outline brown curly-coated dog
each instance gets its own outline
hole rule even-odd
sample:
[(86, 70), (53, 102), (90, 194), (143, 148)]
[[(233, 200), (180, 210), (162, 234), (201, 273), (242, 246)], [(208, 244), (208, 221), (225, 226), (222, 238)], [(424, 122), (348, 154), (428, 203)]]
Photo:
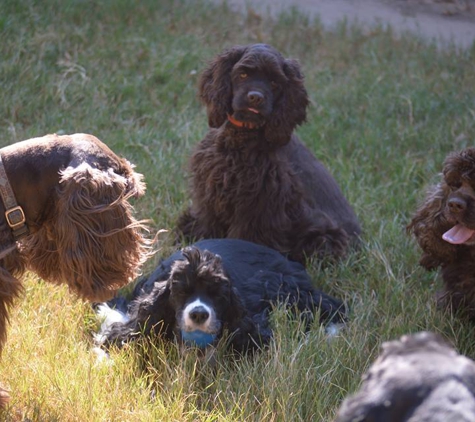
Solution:
[(84, 299), (102, 301), (112, 297), (115, 291), (136, 277), (139, 267), (150, 254), (150, 242), (146, 237), (146, 228), (142, 222), (136, 220), (129, 199), (143, 195), (145, 188), (141, 175), (135, 172), (128, 161), (118, 156), (94, 136), (85, 134), (75, 134), (68, 136), (49, 135), (20, 142), (0, 149), (0, 155), (17, 203), (23, 210), (28, 231), (23, 237), (16, 239), (6, 217), (4, 203), (0, 200), (0, 353), (6, 338), (6, 327), (9, 309), (22, 291), (22, 285), (19, 279), (27, 270), (34, 272), (44, 280), (55, 283), (67, 283), (72, 290)]
[(340, 256), (345, 255), (350, 240), (358, 236), (361, 231), (357, 218), (331, 174), (304, 145), (294, 133), (294, 129), (304, 122), (309, 101), (303, 81), (303, 74), (297, 61), (284, 58), (276, 49), (264, 44), (231, 47), (217, 56), (204, 71), (200, 79), (199, 94), (207, 109), (210, 130), (194, 151), (190, 163), (191, 180), (190, 193), (192, 206), (179, 218), (178, 233), (189, 239), (212, 238), (238, 238), (271, 247), (300, 262), (312, 254)]
[(429, 191), (424, 203), (420, 206), (407, 229), (414, 234), (423, 252), (420, 263), (423, 267), (429, 270), (441, 267), (446, 292), (440, 299), (440, 304), (449, 304), (454, 310), (461, 309), (471, 318), (475, 318), (475, 148), (468, 148), (459, 152), (454, 152), (448, 155), (443, 166), (443, 176), (441, 182)]

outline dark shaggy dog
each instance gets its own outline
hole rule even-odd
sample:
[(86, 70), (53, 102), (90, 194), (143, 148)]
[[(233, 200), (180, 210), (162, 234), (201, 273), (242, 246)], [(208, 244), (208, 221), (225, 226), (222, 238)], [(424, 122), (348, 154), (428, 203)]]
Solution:
[(342, 322), (344, 317), (342, 303), (313, 288), (303, 265), (288, 260), (279, 253), (267, 247), (236, 239), (212, 239), (201, 241), (176, 253), (161, 263), (150, 277), (137, 284), (131, 304), (120, 302), (119, 311), (126, 313), (124, 321), (104, 326), (99, 342), (106, 345), (113, 343), (120, 345), (138, 336), (156, 333), (167, 339), (174, 339), (204, 347), (216, 343), (225, 331), (230, 335), (230, 346), (233, 350), (241, 352), (260, 347), (268, 342), (271, 336), (268, 317), (273, 304), (284, 303), (290, 308), (303, 312), (308, 323), (312, 318), (315, 311), (319, 309), (321, 322)]
[(178, 220), (178, 232), (189, 239), (212, 238), (239, 238), (274, 248), (294, 260), (302, 262), (311, 254), (341, 256), (345, 254), (350, 238), (361, 233), (358, 220), (333, 177), (294, 134), (294, 129), (305, 120), (308, 101), (301, 70), (297, 62), (284, 57), (269, 45), (257, 44), (248, 46), (236, 46), (219, 55), (204, 72), (201, 78), (199, 92), (202, 100), (207, 107), (208, 119), (211, 129), (197, 147), (190, 161), (192, 206)]
[(381, 354), (363, 378), (363, 383), (359, 392), (345, 400), (335, 422), (471, 422), (475, 420), (475, 363), (466, 357), (459, 355), (437, 335), (424, 332), (409, 336), (403, 336), (401, 340), (384, 343)]
[(441, 267), (446, 293), (439, 301), (443, 304), (448, 304), (454, 309), (462, 309), (470, 318), (475, 319), (475, 148), (468, 148), (463, 151), (452, 153), (446, 158), (443, 168), (443, 177), (440, 183), (429, 191), (424, 203), (420, 206), (408, 227), (409, 232), (413, 232), (423, 252), (420, 263), (424, 267), (429, 270)]
[[(44, 280), (55, 283), (65, 283), (82, 298), (98, 301), (109, 299), (116, 290), (134, 278), (139, 267), (149, 254), (149, 242), (144, 236), (144, 225), (133, 217), (133, 209), (127, 200), (143, 195), (145, 187), (140, 175), (135, 173), (131, 164), (113, 153), (108, 147), (92, 135), (76, 134), (69, 136), (50, 135), (17, 143), (1, 149), (0, 155), (18, 205), (22, 208), (27, 226), (20, 224), (12, 229), (8, 223), (4, 203), (0, 202), (0, 350), (6, 338), (6, 324), (8, 320), (8, 310), (22, 291), (22, 286), (18, 278), (27, 270), (33, 271)], [(28, 231), (18, 240), (14, 235), (15, 231), (24, 229)]]

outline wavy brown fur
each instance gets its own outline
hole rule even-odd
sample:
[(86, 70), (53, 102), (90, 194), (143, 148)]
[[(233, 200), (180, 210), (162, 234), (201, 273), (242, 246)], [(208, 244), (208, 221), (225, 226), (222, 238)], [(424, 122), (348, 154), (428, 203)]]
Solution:
[[(92, 135), (76, 134), (68, 136), (51, 135), (22, 142), (3, 148), (0, 152), (11, 184), (17, 200), (24, 210), (30, 234), (18, 242), (18, 247), (9, 253), (4, 253), (0, 275), (0, 351), (4, 342), (9, 308), (22, 290), (19, 279), (27, 269), (33, 271), (46, 281), (56, 283), (66, 283), (81, 298), (100, 302), (111, 297), (117, 289), (123, 286), (137, 276), (140, 266), (150, 254), (150, 241), (145, 237), (146, 226), (135, 218), (129, 199), (143, 195), (145, 188), (141, 175), (137, 174), (129, 162), (113, 153), (108, 147)], [(3, 217), (4, 207), (0, 203), (0, 246), (4, 249), (15, 245), (12, 234)]]
[[(271, 247), (298, 261), (304, 261), (306, 256), (312, 254), (341, 256), (346, 253), (350, 238), (358, 236), (361, 230), (357, 218), (333, 177), (294, 134), (295, 128), (304, 122), (309, 101), (303, 82), (303, 75), (297, 61), (284, 58), (276, 49), (264, 44), (232, 47), (216, 57), (204, 71), (200, 81), (200, 96), (207, 108), (210, 130), (198, 145), (190, 161), (192, 206), (178, 220), (178, 233), (190, 239), (209, 238), (239, 238)], [(248, 126), (240, 127), (228, 121), (228, 115)]]
[(0, 267), (0, 347), (6, 340), (6, 327), (9, 320), (9, 311), (13, 305), (15, 299), (23, 292), (23, 288), (20, 282), (7, 271), (3, 268)]
[(446, 293), (440, 298), (440, 304), (463, 310), (470, 318), (475, 319), (475, 239), (462, 244), (452, 244), (442, 239), (442, 235), (457, 224), (475, 230), (475, 148), (468, 148), (459, 152), (454, 152), (448, 155), (444, 162), (442, 180), (428, 192), (424, 201), (419, 207), (408, 227), (408, 231), (414, 235), (423, 252), (419, 263), (428, 270), (441, 268)]

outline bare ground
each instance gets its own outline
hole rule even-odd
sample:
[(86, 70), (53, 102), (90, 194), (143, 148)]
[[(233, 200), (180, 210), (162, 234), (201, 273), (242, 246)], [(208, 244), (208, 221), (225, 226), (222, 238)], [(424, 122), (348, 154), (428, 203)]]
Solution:
[[(324, 26), (330, 29), (338, 22), (342, 20), (355, 21), (369, 27), (376, 24), (390, 25), (398, 35), (409, 31), (429, 41), (435, 41), (441, 46), (453, 44), (461, 48), (469, 48), (473, 46), (475, 41), (475, 0), (261, 0), (257, 1), (245, 0), (227, 0), (228, 4), (239, 10), (251, 9), (256, 12), (269, 12), (276, 14), (283, 10), (294, 7), (314, 17), (318, 16)], [(213, 0), (221, 4), (224, 0)]]

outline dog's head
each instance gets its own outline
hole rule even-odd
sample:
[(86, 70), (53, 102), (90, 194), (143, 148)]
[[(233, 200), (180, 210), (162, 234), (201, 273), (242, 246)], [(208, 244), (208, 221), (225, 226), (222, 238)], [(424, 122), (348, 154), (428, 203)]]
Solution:
[(468, 148), (462, 151), (450, 154), (445, 160), (443, 169), (444, 181), (449, 189), (449, 193), (447, 197), (444, 212), (446, 219), (454, 226), (442, 236), (448, 242), (454, 244), (475, 245), (475, 148)]
[(305, 121), (307, 108), (309, 101), (303, 82), (303, 75), (297, 61), (290, 59), (286, 59), (276, 50), (269, 45), (261, 44), (232, 47), (216, 57), (202, 74), (199, 89), (200, 97), (207, 107), (209, 126), (214, 127), (220, 127), (228, 118), (245, 129), (264, 130), (266, 141), (279, 145), (287, 143), (295, 127)]
[(237, 295), (224, 271), (220, 256), (207, 251), (203, 251), (195, 247), (188, 247), (183, 250), (184, 260), (176, 261), (173, 265), (169, 280), (169, 287), (170, 291), (169, 302), (175, 312), (178, 335), (185, 343), (189, 342), (204, 347), (217, 341), (226, 325), (234, 326), (234, 321), (242, 316), (243, 310)]
[(458, 259), (459, 252), (468, 250), (467, 246), (471, 247), (475, 246), (475, 148), (467, 148), (467, 149), (449, 154), (444, 161), (443, 176), (440, 182), (429, 190), (424, 200), (419, 207), (407, 228), (409, 232), (414, 234), (424, 253), (420, 261), (421, 265), (428, 269), (433, 269), (439, 266), (448, 264)]

